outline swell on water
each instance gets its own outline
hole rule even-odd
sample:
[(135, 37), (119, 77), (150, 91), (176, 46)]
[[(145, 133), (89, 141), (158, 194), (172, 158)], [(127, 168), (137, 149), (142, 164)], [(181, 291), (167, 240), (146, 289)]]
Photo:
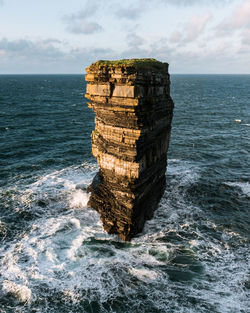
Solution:
[[(227, 312), (244, 311), (247, 305), (246, 276), (248, 269), (247, 247), (243, 244), (247, 241), (240, 234), (225, 228), (222, 229), (206, 216), (202, 210), (187, 199), (188, 188), (198, 183), (201, 169), (195, 163), (175, 159), (169, 160), (168, 173), (168, 188), (153, 219), (147, 222), (144, 231), (129, 243), (124, 243), (115, 235), (109, 235), (104, 232), (97, 213), (87, 206), (88, 195), (85, 188), (90, 182), (97, 169), (96, 165), (86, 163), (79, 166), (70, 167), (44, 175), (21, 191), (15, 200), (19, 206), (24, 205), (38, 211), (38, 217), (31, 220), (25, 230), (12, 241), (1, 247), (1, 273), (0, 284), (4, 287), (0, 300), (9, 310), (19, 307), (31, 312), (33, 308), (43, 308), (40, 312), (66, 312), (71, 309), (80, 310), (85, 307), (86, 311), (115, 312), (122, 306), (124, 310), (136, 312), (143, 308), (157, 312), (171, 311), (186, 312), (197, 312), (199, 307), (205, 312)], [(41, 202), (43, 207), (42, 215), (40, 212)]]
[(249, 309), (249, 291), (250, 287), (249, 268), (249, 242), (250, 238), (249, 203), (249, 93), (250, 75), (171, 75), (171, 93), (174, 99), (175, 107), (170, 148), (168, 152), (167, 187), (153, 218), (147, 222), (143, 231), (130, 242), (123, 242), (116, 236), (105, 233), (100, 222), (98, 213), (87, 206), (88, 198), (87, 188), (98, 169), (97, 165), (91, 155), (90, 133), (94, 127), (94, 117), (83, 96), (86, 88), (81, 75), (63, 75), (0, 76), (1, 93), (0, 98), (0, 242), (0, 313), (25, 312), (58, 313), (75, 312), (106, 313), (110, 312), (195, 313), (247, 313)]

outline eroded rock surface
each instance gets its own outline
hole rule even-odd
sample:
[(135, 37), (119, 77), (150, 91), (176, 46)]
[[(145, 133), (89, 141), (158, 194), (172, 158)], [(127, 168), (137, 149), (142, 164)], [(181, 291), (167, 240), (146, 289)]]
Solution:
[(110, 61), (98, 61), (87, 68), (86, 80), (88, 80), (86, 96), (89, 100), (89, 106), (96, 113), (95, 124), (95, 129), (92, 133), (92, 152), (101, 168), (88, 189), (91, 193), (89, 205), (99, 212), (105, 230), (109, 233), (119, 234), (123, 240), (129, 240), (138, 233), (142, 231), (145, 221), (153, 217), (153, 213), (164, 191), (166, 182), (165, 177), (167, 162), (167, 152), (169, 144), (173, 109), (173, 102), (170, 96), (170, 81), (168, 71), (168, 64), (159, 62), (153, 59), (131, 59), (133, 60)]

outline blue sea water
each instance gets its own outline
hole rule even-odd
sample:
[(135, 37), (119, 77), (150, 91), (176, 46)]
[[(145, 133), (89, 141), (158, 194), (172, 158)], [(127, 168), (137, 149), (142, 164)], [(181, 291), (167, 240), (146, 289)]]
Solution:
[(249, 248), (250, 230), (249, 206), (250, 190), (249, 174), (250, 130), (250, 75), (171, 75), (171, 93), (175, 103), (171, 140), (168, 156), (167, 188), (153, 219), (147, 222), (143, 232), (129, 243), (122, 242), (118, 237), (104, 233), (97, 213), (87, 206), (88, 194), (84, 191), (98, 170), (95, 159), (91, 155), (90, 134), (94, 127), (94, 114), (86, 105), (84, 76), (78, 75), (1, 75), (0, 80), (0, 295), (0, 313), (19, 312), (93, 312), (206, 313), (247, 313), (250, 306)]

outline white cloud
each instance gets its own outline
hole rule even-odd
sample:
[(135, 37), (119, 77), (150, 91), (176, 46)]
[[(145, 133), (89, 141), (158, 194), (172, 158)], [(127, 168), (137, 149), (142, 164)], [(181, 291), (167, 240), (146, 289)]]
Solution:
[(204, 31), (208, 23), (212, 18), (212, 14), (209, 12), (207, 12), (202, 15), (193, 15), (189, 22), (184, 25), (181, 31), (176, 31), (171, 34), (170, 38), (170, 42), (173, 43), (180, 43), (184, 45), (185, 44), (196, 40)]
[(208, 22), (211, 18), (212, 16), (210, 12), (207, 12), (207, 13), (201, 16), (193, 16), (189, 23), (186, 26), (186, 39), (189, 41), (195, 40), (203, 31)]
[(237, 42), (242, 44), (242, 47), (239, 46), (239, 52), (250, 53), (249, 44), (250, 46), (250, 0), (242, 0), (239, 5), (235, 8), (229, 17), (224, 19), (216, 28), (216, 35), (222, 37), (226, 37), (230, 38), (232, 42)]
[(234, 28), (238, 28), (243, 27), (247, 25), (250, 25), (250, 1), (248, 0), (243, 0), (241, 4), (237, 7), (228, 23), (228, 26)]
[(174, 31), (176, 32), (173, 32), (170, 38), (170, 42), (175, 43), (179, 42), (181, 40), (182, 36), (182, 34), (178, 31)]
[[(0, 39), (0, 72), (5, 73), (9, 72), (18, 73), (22, 72), (31, 73), (37, 72), (50, 73), (75, 73), (83, 71), (84, 67), (99, 59), (108, 59), (153, 57), (169, 63), (171, 72), (187, 73), (204, 72), (250, 72), (249, 62), (250, 48), (250, 29), (249, 0), (233, 0), (237, 5), (231, 6), (227, 9), (223, 7), (215, 7), (227, 1), (203, 0), (154, 0), (130, 0), (123, 2), (116, 0), (111, 0), (105, 3), (100, 0), (83, 0), (83, 7), (69, 13), (63, 17), (64, 26), (70, 34), (64, 34), (60, 28), (47, 35), (45, 30), (43, 34), (38, 31), (30, 33), (24, 28), (13, 37), (14, 33), (9, 33), (9, 38)], [(215, 36), (216, 25), (220, 20), (227, 31), (224, 37)], [(94, 35), (84, 37), (84, 45), (73, 34)], [(30, 39), (11, 40), (11, 38), (18, 38), (24, 32)], [(37, 40), (38, 36), (45, 36), (44, 40)], [(105, 28), (102, 35), (96, 34)], [(142, 16), (145, 12), (146, 16)]]
[(218, 35), (222, 35), (233, 31), (241, 28), (248, 27), (250, 24), (250, 0), (243, 0), (234, 10), (229, 18), (223, 20), (223, 22), (218, 25), (217, 28), (217, 33)]

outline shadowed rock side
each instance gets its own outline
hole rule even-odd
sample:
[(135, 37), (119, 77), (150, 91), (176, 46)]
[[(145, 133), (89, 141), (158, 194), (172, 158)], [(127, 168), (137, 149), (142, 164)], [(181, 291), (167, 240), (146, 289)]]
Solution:
[(165, 174), (167, 163), (167, 152), (169, 144), (173, 109), (173, 102), (170, 96), (170, 83), (168, 71), (168, 64), (159, 62), (153, 59), (131, 59), (133, 60), (109, 61), (98, 61), (86, 69), (87, 73), (86, 78), (88, 82), (86, 96), (89, 100), (89, 106), (96, 113), (95, 124), (95, 129), (92, 133), (92, 153), (97, 159), (100, 169), (88, 189), (91, 193), (89, 205), (100, 213), (104, 228), (109, 234), (119, 234), (123, 240), (129, 240), (138, 233), (142, 231), (145, 221), (153, 217), (153, 213), (156, 208), (165, 188)]

